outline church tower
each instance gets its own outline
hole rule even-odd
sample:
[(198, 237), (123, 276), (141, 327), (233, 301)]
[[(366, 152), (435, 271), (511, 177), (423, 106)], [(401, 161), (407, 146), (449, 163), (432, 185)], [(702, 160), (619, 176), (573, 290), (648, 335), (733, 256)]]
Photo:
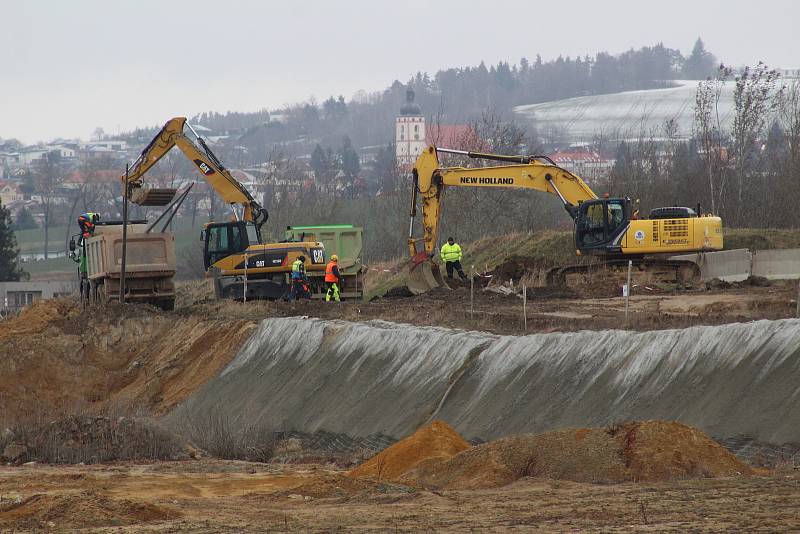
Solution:
[(396, 130), (395, 134), (396, 152), (396, 159), (399, 164), (412, 164), (425, 148), (425, 120), (421, 113), (419, 106), (414, 103), (414, 99), (415, 95), (413, 90), (409, 88), (406, 93), (406, 103), (401, 107), (400, 114), (396, 119)]

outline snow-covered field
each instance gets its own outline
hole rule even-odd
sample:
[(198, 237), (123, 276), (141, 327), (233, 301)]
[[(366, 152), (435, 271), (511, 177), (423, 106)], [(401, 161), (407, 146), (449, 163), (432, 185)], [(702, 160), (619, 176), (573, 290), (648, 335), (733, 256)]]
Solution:
[[(677, 80), (673, 88), (633, 91), (604, 95), (579, 97), (530, 105), (517, 106), (514, 110), (522, 120), (534, 120), (539, 133), (544, 136), (554, 135), (563, 140), (574, 142), (589, 142), (598, 137), (608, 140), (637, 138), (641, 135), (659, 137), (664, 137), (664, 124), (671, 119), (675, 119), (679, 137), (689, 137), (692, 132), (696, 92), (699, 81)], [(723, 87), (718, 110), (723, 127), (728, 128), (733, 118), (733, 83), (729, 82)]]

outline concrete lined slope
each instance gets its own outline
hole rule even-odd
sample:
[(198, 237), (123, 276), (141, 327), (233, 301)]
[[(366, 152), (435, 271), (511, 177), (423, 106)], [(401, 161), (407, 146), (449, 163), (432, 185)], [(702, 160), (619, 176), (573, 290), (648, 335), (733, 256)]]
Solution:
[(618, 331), (565, 333), (500, 338), (478, 357), (470, 369), (453, 389), (438, 416), (468, 435), (491, 439), (512, 433), (516, 429), (532, 432), (578, 426), (598, 426), (622, 420), (664, 419), (675, 420), (697, 427), (716, 437), (748, 435), (773, 443), (800, 441), (800, 320), (782, 320), (637, 333)]
[(260, 422), (272, 428), (313, 432), (322, 429), (360, 437), (379, 432), (397, 437), (407, 435), (434, 416), (447, 422), (467, 438), (491, 439), (512, 434), (544, 431), (572, 426), (598, 426), (627, 419), (672, 419), (693, 425), (719, 438), (746, 434), (761, 441), (776, 443), (800, 440), (800, 320), (784, 320), (638, 333), (622, 331), (584, 332), (513, 337), (375, 322), (361, 324), (298, 318), (266, 319), (222, 374), (202, 388), (170, 417), (177, 420), (187, 413), (202, 414), (218, 408), (245, 424)]
[(356, 436), (364, 436), (380, 432), (394, 436), (403, 435), (426, 421), (447, 389), (448, 376), (454, 375), (472, 351), (487, 341), (487, 335), (434, 328), (417, 328), (376, 321), (365, 324), (295, 318), (265, 319), (227, 368), (171, 417), (177, 421), (186, 410), (198, 414), (220, 409), (242, 424), (260, 424), (276, 430), (298, 430), (309, 433), (321, 429)]

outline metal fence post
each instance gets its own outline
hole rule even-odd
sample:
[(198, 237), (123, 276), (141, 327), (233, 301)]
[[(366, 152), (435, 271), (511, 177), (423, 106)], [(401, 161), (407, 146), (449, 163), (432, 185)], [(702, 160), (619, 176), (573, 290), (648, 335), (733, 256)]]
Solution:
[(246, 305), (247, 300), (248, 278), (248, 254), (246, 251), (244, 254), (244, 282), (243, 301)]
[[(122, 243), (122, 252), (120, 276), (119, 289), (119, 303), (125, 303), (126, 281), (127, 230), (128, 222), (128, 186), (129, 166), (126, 162), (125, 183), (123, 197), (123, 220)], [(106, 292), (106, 298), (108, 298), (108, 294)]]
[(629, 302), (631, 291), (631, 280), (632, 260), (629, 260), (628, 265), (627, 278), (627, 282), (625, 290), (625, 320), (626, 326), (628, 325), (629, 315)]
[(525, 333), (527, 330), (527, 309), (526, 311), (527, 305), (527, 287), (525, 283), (523, 286), (523, 311), (524, 329)]
[(470, 315), (471, 319), (474, 319), (474, 265), (472, 265), (470, 275)]

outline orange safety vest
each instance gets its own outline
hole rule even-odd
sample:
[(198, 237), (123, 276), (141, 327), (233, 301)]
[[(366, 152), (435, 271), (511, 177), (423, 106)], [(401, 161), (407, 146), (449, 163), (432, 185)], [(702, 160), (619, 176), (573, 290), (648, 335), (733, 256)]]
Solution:
[(339, 283), (338, 277), (334, 274), (333, 269), (337, 264), (337, 262), (331, 261), (326, 265), (325, 277), (323, 281), (328, 282)]

